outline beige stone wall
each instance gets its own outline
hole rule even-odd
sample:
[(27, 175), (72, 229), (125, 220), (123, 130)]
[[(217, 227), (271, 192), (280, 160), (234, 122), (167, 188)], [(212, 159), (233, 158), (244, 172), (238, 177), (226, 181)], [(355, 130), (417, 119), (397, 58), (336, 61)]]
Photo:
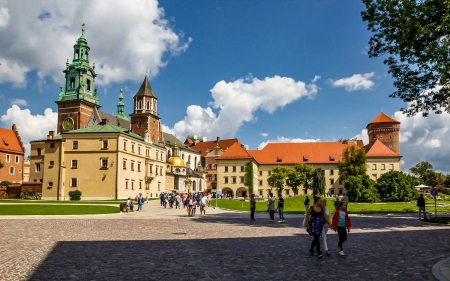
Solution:
[[(241, 160), (238, 159), (234, 160), (217, 160), (217, 189), (222, 191), (223, 195), (231, 192), (234, 196), (240, 197), (246, 195), (248, 196), (249, 194), (248, 188), (244, 184), (245, 166), (249, 161), (249, 159), (243, 159)], [(258, 172), (258, 168), (254, 169), (254, 173)], [(226, 171), (226, 167), (228, 167), (228, 171)], [(235, 170), (232, 168), (235, 167)], [(228, 179), (228, 182), (225, 181)]]
[(56, 199), (60, 196), (64, 197), (63, 192), (62, 194), (64, 188), (61, 183), (61, 179), (60, 173), (62, 165), (61, 158), (62, 154), (61, 153), (64, 149), (65, 143), (60, 140), (47, 140), (45, 143), (45, 155), (43, 163), (41, 166), (41, 168), (44, 173), (42, 184), (42, 199)]
[[(30, 172), (29, 181), (34, 182), (40, 182), (41, 178), (42, 180), (44, 176), (44, 167), (43, 162), (44, 164), (45, 147), (45, 143), (46, 142), (43, 141), (39, 142), (31, 142), (30, 155)], [(36, 165), (36, 164), (40, 165), (40, 171), (37, 170)], [(38, 150), (40, 149), (41, 151), (41, 155), (38, 155)]]
[(376, 181), (383, 174), (393, 170), (397, 171), (401, 171), (401, 167), (400, 158), (396, 157), (391, 157), (393, 158), (373, 158), (367, 159), (367, 170), (366, 175), (367, 173), (370, 177), (370, 178)]

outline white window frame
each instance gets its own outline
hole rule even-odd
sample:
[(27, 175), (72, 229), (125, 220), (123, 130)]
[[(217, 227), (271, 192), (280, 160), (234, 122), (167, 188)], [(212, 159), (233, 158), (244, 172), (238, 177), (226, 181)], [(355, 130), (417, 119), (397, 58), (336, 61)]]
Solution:
[(20, 158), (17, 154), (15, 157), (15, 163), (18, 164), (20, 163)]
[[(71, 187), (78, 187), (78, 179), (76, 178), (70, 178), (70, 184), (69, 182), (70, 186)], [(75, 180), (75, 185), (73, 185), (73, 180)]]
[(41, 164), (40, 163), (36, 163), (35, 166), (35, 171), (36, 173), (40, 173), (41, 171), (41, 166), (40, 168)]
[[(71, 162), (71, 169), (77, 169), (78, 167), (78, 160), (76, 159), (72, 159)], [(77, 164), (75, 165), (74, 166), (74, 161), (77, 161), (75, 163)]]
[(10, 154), (6, 154), (6, 158), (5, 161), (6, 163), (10, 163), (11, 159), (11, 158)]
[(9, 173), (10, 175), (14, 175), (15, 173), (15, 167), (11, 166), (9, 168)]
[[(101, 169), (108, 169), (109, 165), (109, 163), (108, 158), (101, 158), (100, 161), (100, 165)], [(105, 166), (103, 161), (106, 161), (106, 165)]]
[(78, 149), (79, 145), (78, 147), (78, 140), (74, 140), (72, 144), (72, 149)]
[[(108, 149), (109, 145), (109, 141), (107, 140), (102, 140), (102, 149)], [(106, 143), (106, 148), (105, 146)]]

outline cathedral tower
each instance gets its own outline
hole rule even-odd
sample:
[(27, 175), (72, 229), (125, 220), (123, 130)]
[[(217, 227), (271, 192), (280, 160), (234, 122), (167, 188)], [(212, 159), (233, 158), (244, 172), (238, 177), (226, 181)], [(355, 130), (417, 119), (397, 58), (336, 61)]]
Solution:
[(128, 121), (128, 118), (125, 113), (124, 109), (125, 105), (123, 101), (123, 96), (122, 91), (123, 93), (122, 87), (122, 85), (120, 89), (119, 101), (117, 105), (117, 110), (116, 115), (117, 117)]
[(94, 89), (94, 81), (96, 76), (95, 71), (95, 63), (92, 67), (89, 63), (90, 53), (90, 48), (84, 34), (85, 26), (83, 23), (81, 36), (77, 40), (74, 49), (72, 63), (66, 62), (66, 67), (63, 71), (65, 74), (66, 83), (63, 87), (61, 84), (59, 98), (56, 102), (58, 105), (58, 118), (57, 131), (62, 132), (86, 127), (94, 110), (100, 108), (98, 102), (97, 89)]
[(369, 144), (373, 143), (378, 139), (385, 145), (396, 153), (400, 154), (399, 135), (400, 126), (400, 122), (394, 119), (383, 113), (381, 113), (373, 120), (366, 126), (369, 139)]
[(157, 112), (157, 98), (152, 89), (149, 83), (147, 74), (140, 88), (134, 97), (134, 110), (132, 114), (130, 114), (131, 122), (131, 128), (132, 132), (137, 134), (141, 136), (145, 136), (146, 130), (149, 134), (149, 137), (151, 142), (158, 144), (164, 144), (163, 132), (162, 131), (159, 114)]

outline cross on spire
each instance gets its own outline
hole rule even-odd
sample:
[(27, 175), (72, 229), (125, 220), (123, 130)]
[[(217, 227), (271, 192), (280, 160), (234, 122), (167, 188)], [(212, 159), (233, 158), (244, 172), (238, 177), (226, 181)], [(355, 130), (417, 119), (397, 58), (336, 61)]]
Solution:
[(83, 22), (82, 27), (82, 35), (84, 35), (85, 28), (85, 24)]

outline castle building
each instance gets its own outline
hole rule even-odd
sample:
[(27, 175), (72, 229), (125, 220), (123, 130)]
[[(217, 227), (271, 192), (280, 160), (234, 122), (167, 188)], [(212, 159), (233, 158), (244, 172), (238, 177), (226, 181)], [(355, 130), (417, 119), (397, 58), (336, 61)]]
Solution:
[(13, 124), (11, 130), (3, 128), (0, 128), (0, 162), (4, 167), (0, 169), (0, 181), (7, 181), (13, 183), (22, 183), (23, 179), (23, 171), (25, 148), (21, 140), (19, 133), (15, 124)]

